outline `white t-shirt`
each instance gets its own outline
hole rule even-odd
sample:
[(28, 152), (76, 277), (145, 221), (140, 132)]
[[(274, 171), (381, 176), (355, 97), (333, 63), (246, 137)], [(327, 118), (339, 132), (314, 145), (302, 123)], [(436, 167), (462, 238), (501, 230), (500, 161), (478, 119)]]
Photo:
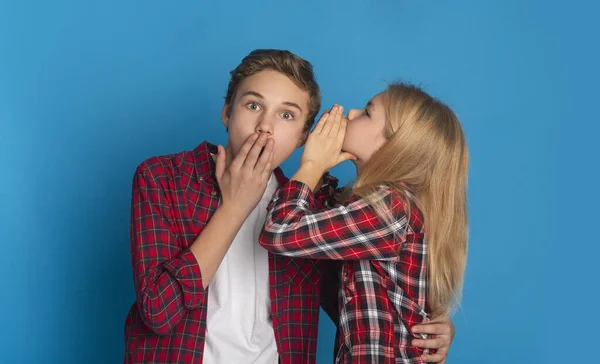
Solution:
[(269, 275), (268, 252), (258, 244), (258, 237), (266, 219), (266, 209), (278, 186), (275, 176), (272, 174), (268, 182), (266, 190), (260, 202), (247, 218), (235, 237), (208, 287), (207, 327), (203, 363), (210, 364), (250, 363), (263, 364), (278, 364), (278, 354), (270, 314), (271, 306), (269, 292)]

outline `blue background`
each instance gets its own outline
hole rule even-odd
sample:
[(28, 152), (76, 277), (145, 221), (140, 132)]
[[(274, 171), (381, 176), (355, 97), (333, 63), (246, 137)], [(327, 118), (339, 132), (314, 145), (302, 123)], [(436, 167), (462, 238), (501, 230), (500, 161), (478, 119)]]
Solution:
[[(348, 107), (360, 107), (389, 81), (400, 78), (418, 83), (453, 107), (463, 123), (470, 144), (471, 160), (469, 195), (471, 234), (469, 259), (462, 308), (454, 317), (457, 333), (448, 363), (571, 363), (598, 360), (598, 264), (597, 205), (599, 201), (597, 171), (599, 29), (597, 1), (497, 1), (231, 1), (12, 1), (0, 0), (0, 274), (3, 283), (0, 304), (0, 363), (122, 363), (124, 318), (134, 298), (128, 246), (130, 191), (134, 167), (147, 157), (190, 149), (205, 139), (224, 144), (227, 136), (219, 118), (230, 70), (253, 48), (286, 48), (312, 61), (323, 91), (324, 107), (336, 102)], [(330, 362), (334, 326), (323, 314), (319, 344), (319, 363)], [(344, 182), (355, 172), (349, 163), (334, 169)], [(299, 152), (282, 167), (290, 174), (298, 162)]]

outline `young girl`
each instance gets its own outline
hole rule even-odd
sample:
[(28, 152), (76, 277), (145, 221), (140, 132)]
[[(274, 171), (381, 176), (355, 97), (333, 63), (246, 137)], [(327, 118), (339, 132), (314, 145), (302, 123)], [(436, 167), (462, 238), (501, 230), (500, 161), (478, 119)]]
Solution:
[[(338, 300), (338, 322), (337, 363), (423, 363), (422, 350), (412, 345), (411, 328), (441, 314), (449, 313), (458, 299), (467, 256), (467, 222), (466, 189), (468, 153), (460, 122), (449, 108), (417, 87), (404, 84), (392, 84), (383, 92), (374, 97), (363, 110), (351, 110), (346, 120), (341, 106), (334, 106), (330, 112), (324, 114), (307, 141), (298, 171), (275, 195), (270, 205), (266, 224), (259, 240), (263, 247), (280, 255), (341, 261)], [(350, 192), (333, 207), (322, 211), (313, 199), (313, 193), (323, 173), (344, 160), (353, 160), (357, 170), (357, 179)]]

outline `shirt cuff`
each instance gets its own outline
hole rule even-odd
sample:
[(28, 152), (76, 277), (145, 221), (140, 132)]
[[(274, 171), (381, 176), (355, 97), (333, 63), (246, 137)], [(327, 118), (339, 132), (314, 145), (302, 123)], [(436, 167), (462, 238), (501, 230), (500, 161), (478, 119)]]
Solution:
[(165, 264), (165, 268), (179, 283), (183, 293), (184, 305), (186, 309), (190, 310), (198, 308), (202, 302), (202, 300), (204, 289), (202, 282), (202, 277), (200, 268), (195, 257), (191, 251), (187, 249), (177, 258), (172, 260)]
[(314, 199), (319, 202), (322, 208), (330, 208), (336, 205), (338, 201), (339, 197), (337, 186), (338, 187), (339, 180), (328, 172), (323, 175), (321, 187), (314, 193)]
[(312, 191), (308, 185), (302, 182), (291, 180), (279, 188), (268, 206), (268, 210), (272, 210), (273, 206), (280, 200), (284, 201), (298, 200), (302, 200), (307, 202), (309, 208), (313, 205), (314, 199), (314, 195)]
[(339, 183), (339, 180), (328, 172), (326, 172), (323, 176), (322, 186), (320, 187), (324, 188), (326, 187), (336, 189)]

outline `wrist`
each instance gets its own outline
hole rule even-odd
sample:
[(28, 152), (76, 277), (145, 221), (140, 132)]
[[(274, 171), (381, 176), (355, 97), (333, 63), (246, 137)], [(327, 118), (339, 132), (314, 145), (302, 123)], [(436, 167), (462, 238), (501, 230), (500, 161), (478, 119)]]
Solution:
[(234, 203), (230, 203), (223, 201), (218, 208), (218, 211), (232, 220), (233, 223), (238, 222), (243, 222), (247, 218), (250, 213), (247, 209), (245, 209), (238, 204)]
[(309, 161), (311, 162), (305, 162), (300, 164), (298, 171), (302, 171), (304, 175), (309, 175), (314, 177), (318, 177), (318, 180), (322, 178), (327, 169), (318, 163), (313, 161)]
[(323, 175), (324, 171), (321, 167), (312, 164), (306, 163), (301, 165), (297, 172), (292, 176), (291, 180), (295, 180), (307, 184), (312, 191), (315, 192), (319, 181)]

